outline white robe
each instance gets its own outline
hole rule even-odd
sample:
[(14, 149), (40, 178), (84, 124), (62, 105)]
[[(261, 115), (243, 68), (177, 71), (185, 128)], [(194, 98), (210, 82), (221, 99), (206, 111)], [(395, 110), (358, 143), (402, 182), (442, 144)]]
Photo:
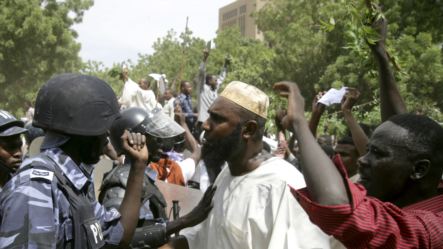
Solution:
[(205, 249), (210, 248), (225, 249), (286, 249), (309, 248), (329, 248), (329, 237), (316, 226), (311, 223), (307, 215), (291, 193), (288, 184), (297, 189), (305, 186), (304, 178), (300, 172), (293, 166), (281, 159), (274, 157), (263, 162), (261, 166), (246, 175), (235, 177), (230, 174), (229, 167), (225, 167), (215, 181), (217, 188), (213, 201), (214, 206), (207, 219), (198, 226), (182, 230), (181, 234), (186, 236), (190, 249)]

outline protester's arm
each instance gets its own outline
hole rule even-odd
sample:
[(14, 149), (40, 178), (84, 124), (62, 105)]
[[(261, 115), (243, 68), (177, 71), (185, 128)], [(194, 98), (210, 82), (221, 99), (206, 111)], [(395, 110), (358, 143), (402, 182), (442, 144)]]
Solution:
[(301, 160), (303, 165), (303, 172), (308, 190), (310, 195), (314, 201), (322, 205), (336, 205), (349, 203), (349, 198), (341, 175), (328, 156), (323, 151), (310, 130), (306, 119), (304, 115), (304, 100), (299, 91), (298, 87), (295, 83), (287, 82), (279, 82), (274, 85), (274, 89), (279, 92), (281, 96), (288, 96), (288, 111), (287, 115), (283, 120), (283, 126), (295, 132), (299, 147)]
[[(198, 205), (188, 214), (174, 221), (168, 222), (167, 227), (167, 233), (168, 235), (179, 231), (184, 228), (194, 226), (198, 224), (204, 220), (212, 209), (213, 205), (212, 200), (214, 194), (216, 190), (216, 186), (210, 186), (206, 191), (203, 197), (200, 201)], [(169, 242), (158, 249), (189, 249), (189, 245), (185, 236), (172, 237)]]
[(185, 141), (187, 146), (191, 152), (190, 158), (194, 159), (195, 165), (197, 165), (201, 157), (201, 149), (199, 146), (197, 141), (192, 134), (187, 125), (184, 113), (182, 112), (180, 107), (176, 107), (178, 108), (175, 108), (175, 119), (182, 127), (185, 131)]
[(132, 163), (128, 178), (126, 190), (122, 203), (119, 209), (121, 216), (120, 221), (124, 229), (123, 237), (120, 244), (127, 245), (131, 242), (138, 220), (141, 201), (141, 197), (144, 176), (144, 172), (148, 162), (148, 153), (145, 136), (138, 133), (130, 133), (126, 130), (121, 139), (123, 140), (123, 146), (126, 156), (130, 157)]
[(312, 113), (311, 117), (309, 121), (309, 127), (314, 137), (316, 137), (317, 130), (321, 117), (323, 114), (325, 110), (325, 105), (321, 103), (318, 102), (318, 101), (321, 97), (323, 93), (321, 92), (314, 97), (312, 105)]
[(368, 138), (361, 127), (358, 123), (354, 117), (352, 113), (352, 108), (356, 102), (360, 94), (358, 90), (352, 88), (348, 88), (346, 93), (343, 97), (341, 104), (341, 108), (346, 123), (351, 133), (352, 139), (357, 150), (360, 156), (365, 155), (368, 142)]
[(213, 207), (212, 200), (216, 190), (216, 186), (210, 186), (206, 191), (204, 195), (200, 201), (194, 209), (189, 213), (175, 220), (168, 222), (166, 228), (166, 233), (168, 236), (185, 228), (194, 226), (200, 223), (205, 220), (212, 208)]
[(203, 89), (206, 82), (206, 67), (207, 59), (209, 55), (209, 50), (205, 48), (203, 51), (203, 55), (201, 64), (200, 65), (198, 75), (196, 80), (198, 92), (197, 91), (197, 95), (198, 97), (203, 90)]
[(380, 90), (380, 97), (381, 115), (382, 123), (391, 117), (391, 116), (403, 113), (407, 111), (405, 104), (401, 96), (396, 83), (393, 72), (391, 68), (387, 52), (386, 53), (385, 43), (387, 32), (387, 19), (381, 18), (374, 22), (373, 27), (378, 31), (380, 36), (380, 40), (374, 44), (369, 45), (376, 60), (378, 65), (379, 76)]
[(223, 66), (217, 79), (217, 88), (219, 88), (222, 83), (223, 85), (224, 79), (225, 81), (227, 74), (229, 64), (230, 66), (231, 61), (228, 55), (227, 57), (226, 55)]

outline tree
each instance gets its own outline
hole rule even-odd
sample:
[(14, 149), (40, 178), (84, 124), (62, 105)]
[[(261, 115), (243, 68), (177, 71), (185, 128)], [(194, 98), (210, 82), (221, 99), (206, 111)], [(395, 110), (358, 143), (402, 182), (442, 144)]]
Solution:
[[(442, 36), (443, 32), (442, 19), (443, 1), (438, 0), (420, 1), (407, 0), (403, 1), (387, 0), (383, 1), (369, 0), (337, 0), (333, 1), (321, 0), (306, 1), (300, 0), (274, 0), (257, 14), (257, 21), (259, 28), (264, 34), (265, 40), (275, 51), (276, 55), (272, 61), (273, 67), (276, 72), (274, 76), (277, 80), (283, 77), (297, 82), (306, 98), (308, 103), (318, 90), (326, 90), (330, 87), (350, 86), (358, 88), (363, 93), (360, 99), (363, 104), (357, 110), (363, 121), (379, 122), (378, 109), (377, 68), (368, 45), (377, 41), (378, 35), (369, 25), (377, 15), (385, 15), (389, 21), (388, 50), (395, 73), (396, 80), (410, 110), (424, 112), (441, 121), (443, 87), (442, 76)], [(324, 123), (329, 123), (329, 129), (343, 130), (336, 120), (340, 118), (335, 109)], [(382, 5), (382, 12), (373, 11), (372, 4)]]
[(25, 100), (33, 100), (39, 87), (55, 73), (75, 71), (81, 67), (81, 61), (78, 55), (81, 46), (75, 40), (77, 33), (71, 28), (74, 23), (81, 22), (84, 11), (93, 4), (93, 0), (68, 0), (64, 1), (48, 0), (2, 0), (0, 4), (0, 56), (0, 86), (2, 90), (0, 94), (0, 108), (6, 109), (17, 114), (23, 112), (22, 108)]

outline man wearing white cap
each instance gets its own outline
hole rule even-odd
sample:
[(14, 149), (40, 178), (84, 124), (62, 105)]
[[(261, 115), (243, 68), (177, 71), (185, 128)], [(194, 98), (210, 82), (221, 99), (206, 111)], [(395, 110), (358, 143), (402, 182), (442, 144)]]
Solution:
[(213, 200), (213, 209), (206, 220), (198, 226), (182, 232), (186, 239), (177, 240), (169, 244), (170, 248), (215, 248), (220, 249), (229, 248), (244, 249), (319, 248), (329, 248), (328, 237), (318, 228), (310, 222), (308, 217), (299, 204), (291, 196), (289, 185), (297, 189), (305, 186), (303, 176), (290, 164), (263, 151), (262, 141), (269, 104), (269, 100), (265, 93), (253, 86), (241, 82), (235, 81), (230, 83), (215, 101), (209, 109), (209, 117), (202, 126), (205, 131), (202, 152), (215, 160), (222, 160), (227, 162), (228, 166), (221, 171), (214, 184), (217, 188)]

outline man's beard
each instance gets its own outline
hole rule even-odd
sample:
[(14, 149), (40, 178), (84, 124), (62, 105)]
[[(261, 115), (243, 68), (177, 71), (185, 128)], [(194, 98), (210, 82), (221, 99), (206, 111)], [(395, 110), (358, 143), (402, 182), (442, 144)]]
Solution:
[(202, 151), (202, 158), (205, 164), (211, 185), (213, 183), (220, 172), (225, 161), (233, 155), (238, 153), (240, 150), (241, 140), (240, 135), (241, 131), (241, 127), (239, 124), (234, 131), (229, 135), (225, 138), (214, 141), (211, 144), (207, 143), (203, 144)]

